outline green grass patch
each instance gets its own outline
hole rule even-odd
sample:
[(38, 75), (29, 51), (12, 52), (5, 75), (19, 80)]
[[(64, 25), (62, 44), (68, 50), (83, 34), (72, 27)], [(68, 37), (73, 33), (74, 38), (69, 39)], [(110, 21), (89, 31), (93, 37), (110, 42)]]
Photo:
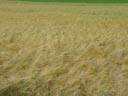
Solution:
[(75, 2), (84, 3), (128, 3), (128, 0), (20, 0), (22, 1), (26, 1), (39, 2), (68, 2), (77, 3)]

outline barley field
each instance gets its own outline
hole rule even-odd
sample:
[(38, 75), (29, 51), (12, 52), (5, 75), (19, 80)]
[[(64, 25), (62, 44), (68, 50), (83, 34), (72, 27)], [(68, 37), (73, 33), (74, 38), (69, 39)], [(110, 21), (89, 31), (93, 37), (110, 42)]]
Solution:
[(97, 4), (75, 3), (54, 3), (34, 2), (14, 1), (0, 0), (0, 96), (128, 96), (128, 4)]

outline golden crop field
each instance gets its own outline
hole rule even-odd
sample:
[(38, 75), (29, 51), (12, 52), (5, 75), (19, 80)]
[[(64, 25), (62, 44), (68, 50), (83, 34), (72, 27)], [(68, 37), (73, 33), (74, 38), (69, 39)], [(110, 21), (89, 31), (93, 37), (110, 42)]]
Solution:
[(10, 1), (1, 0), (0, 3), (0, 96), (128, 96), (128, 4), (97, 4), (75, 3), (48, 3), (32, 2)]

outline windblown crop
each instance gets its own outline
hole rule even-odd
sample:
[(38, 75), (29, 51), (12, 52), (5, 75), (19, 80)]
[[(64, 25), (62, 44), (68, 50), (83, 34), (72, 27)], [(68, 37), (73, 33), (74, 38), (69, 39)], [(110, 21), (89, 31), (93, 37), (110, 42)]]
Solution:
[(127, 96), (128, 92), (128, 4), (86, 4), (78, 3), (80, 4), (66, 3), (41, 3), (13, 1), (0, 1), (0, 96)]

